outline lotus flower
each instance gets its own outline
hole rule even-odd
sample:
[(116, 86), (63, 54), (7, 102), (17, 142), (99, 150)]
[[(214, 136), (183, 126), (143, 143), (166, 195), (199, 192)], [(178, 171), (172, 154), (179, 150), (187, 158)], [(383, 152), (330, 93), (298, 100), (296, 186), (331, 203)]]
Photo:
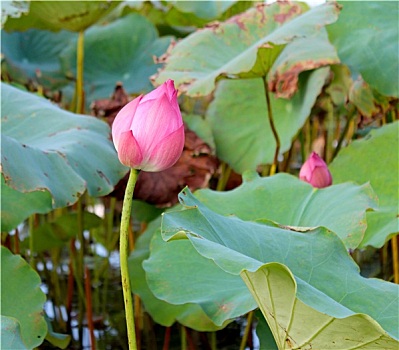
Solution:
[(150, 172), (156, 172), (164, 170), (174, 165), (181, 155), (184, 145), (184, 127), (177, 99), (177, 91), (172, 80), (168, 80), (157, 88), (144, 96), (142, 95), (133, 100), (123, 107), (117, 115), (112, 126), (112, 135), (114, 144), (117, 151), (120, 162), (128, 167)]
[(321, 158), (313, 151), (312, 153), (305, 163), (302, 166), (300, 170), (299, 177), (300, 179), (309, 183), (314, 187), (319, 188), (323, 188), (332, 185), (332, 177), (327, 165), (322, 158)]

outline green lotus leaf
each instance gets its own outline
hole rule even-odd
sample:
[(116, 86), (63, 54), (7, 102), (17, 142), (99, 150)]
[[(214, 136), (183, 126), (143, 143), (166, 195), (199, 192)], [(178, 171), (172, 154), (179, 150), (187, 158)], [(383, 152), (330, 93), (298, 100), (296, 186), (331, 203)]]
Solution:
[[(39, 212), (51, 205), (54, 208), (67, 206), (73, 204), (86, 189), (91, 196), (104, 196), (113, 190), (114, 186), (128, 170), (120, 164), (110, 138), (110, 130), (107, 124), (93, 117), (74, 114), (61, 109), (49, 101), (29, 93), (21, 91), (6, 84), (2, 84), (2, 153), (1, 157), (2, 173), (6, 185), (21, 193), (27, 193), (48, 191), (52, 198), (52, 203), (46, 204), (42, 200), (48, 195), (38, 195), (40, 203)], [(31, 208), (25, 212), (32, 211), (33, 203), (25, 202)]]
[(243, 184), (231, 191), (224, 192), (208, 190), (201, 190), (196, 192), (196, 197), (213, 211), (223, 215), (234, 215), (246, 221), (255, 221), (261, 219), (268, 219), (283, 226), (300, 227), (311, 227), (324, 226), (337, 234), (343, 241), (348, 248), (356, 249), (363, 239), (367, 227), (366, 216), (366, 210), (377, 208), (376, 197), (369, 184), (360, 186), (350, 183), (330, 186), (322, 189), (317, 189), (293, 176), (285, 173), (280, 173), (270, 177), (259, 177), (256, 173), (248, 172), (243, 175)]
[[(278, 263), (267, 263), (254, 272), (245, 270), (241, 272), (241, 276), (256, 300), (272, 332), (279, 349), (337, 349), (337, 350), (354, 348), (359, 349), (387, 349), (396, 350), (399, 343), (393, 339), (369, 316), (362, 314), (356, 314), (341, 318), (331, 316), (318, 311), (304, 303), (297, 296), (297, 286), (295, 278), (286, 266)], [(341, 336), (347, 334), (349, 336)]]
[(209, 95), (215, 88), (216, 81), (223, 78), (247, 78), (262, 77), (267, 75), (274, 62), (285, 46), (295, 38), (305, 37), (314, 35), (325, 26), (336, 21), (339, 9), (333, 2), (312, 9), (306, 13), (307, 5), (300, 3), (287, 3), (279, 2), (268, 5), (262, 5), (254, 7), (243, 13), (233, 17), (222, 23), (217, 23), (192, 34), (175, 45), (167, 56), (165, 68), (161, 71), (156, 79), (157, 84), (169, 79), (173, 79), (178, 87), (189, 95), (194, 96)]
[(364, 247), (370, 245), (376, 247), (381, 247), (387, 240), (398, 232), (399, 223), (398, 218), (398, 179), (397, 174), (399, 173), (398, 156), (399, 142), (398, 138), (399, 126), (399, 122), (394, 122), (386, 125), (378, 129), (372, 130), (366, 137), (352, 142), (349, 146), (342, 149), (337, 156), (329, 166), (332, 174), (334, 183), (340, 183), (348, 181), (353, 181), (359, 183), (371, 182), (370, 183), (378, 198), (379, 206), (375, 211), (367, 213), (367, 228), (364, 238), (359, 247)]
[(226, 1), (217, 1), (213, 0), (209, 1), (203, 1), (199, 2), (195, 1), (181, 1), (173, 0), (169, 2), (177, 9), (182, 12), (187, 13), (194, 13), (197, 17), (209, 20), (215, 19), (219, 17), (238, 1), (234, 1), (230, 0)]
[(162, 3), (163, 6), (159, 6), (157, 3), (145, 1), (124, 2), (120, 7), (123, 6), (122, 15), (132, 12), (137, 12), (145, 16), (161, 30), (159, 31), (178, 36), (184, 36), (193, 31), (197, 27), (205, 27), (209, 22), (219, 20), (224, 20), (242, 12), (254, 5), (254, 1), (220, 1), (216, 0), (204, 1), (178, 1), (173, 0)]
[[(262, 79), (249, 79), (247, 80), (226, 80), (219, 83), (214, 98), (207, 111), (206, 117), (209, 121), (215, 140), (217, 156), (231, 166), (236, 172), (241, 173), (247, 170), (256, 170), (259, 165), (273, 163), (276, 144), (268, 118), (264, 88)], [(281, 143), (280, 154), (289, 150), (293, 139), (309, 117), (312, 108), (329, 74), (329, 67), (323, 67), (314, 71), (302, 73), (299, 79), (299, 88), (295, 95), (289, 100), (276, 97), (270, 93), (271, 107), (278, 135)]]
[[(135, 249), (129, 257), (129, 270), (133, 292), (139, 295), (147, 312), (151, 315), (155, 322), (165, 326), (170, 326), (176, 321), (190, 328), (200, 331), (214, 331), (222, 328), (217, 326), (212, 322), (199, 305), (193, 303), (189, 303), (180, 305), (174, 305), (163, 300), (156, 298), (149, 288), (145, 271), (142, 264), (148, 258), (150, 254), (162, 254), (161, 259), (165, 259), (169, 264), (174, 261), (182, 261), (185, 256), (192, 255), (195, 260), (196, 256), (203, 260), (188, 242), (180, 242), (180, 246), (185, 244), (185, 249), (174, 249), (174, 245), (167, 245), (162, 239), (160, 232), (160, 226), (161, 220), (159, 218), (150, 223), (144, 234), (139, 237), (136, 243)], [(202, 267), (206, 268), (206, 265)]]
[[(165, 37), (159, 38), (156, 28), (143, 16), (136, 14), (132, 14), (105, 25), (91, 27), (84, 35), (84, 76), (86, 100), (91, 103), (94, 99), (107, 98), (113, 93), (116, 83), (121, 82), (125, 90), (130, 94), (138, 94), (150, 91), (153, 87), (149, 79), (151, 75), (155, 74), (160, 65), (154, 63), (154, 58), (164, 54), (170, 43), (172, 37)], [(76, 76), (76, 43), (72, 42), (61, 55), (61, 59), (64, 72), (70, 76)]]
[(373, 88), (383, 95), (395, 97), (399, 97), (399, 86), (398, 82), (399, 62), (398, 58), (399, 46), (399, 28), (397, 24), (398, 20), (399, 3), (395, 1), (369, 1), (365, 2), (349, 1), (338, 1), (342, 8), (338, 21), (327, 28), (331, 42), (337, 49), (339, 58), (344, 64), (348, 65), (353, 74), (360, 73), (365, 81)]
[[(222, 216), (212, 211), (194, 197), (189, 190), (185, 188), (179, 197), (185, 209), (163, 214), (162, 235), (169, 242), (187, 239), (204, 260), (216, 265), (229, 276), (235, 276), (240, 280), (244, 272), (255, 273), (264, 266), (277, 265), (285, 270), (276, 274), (290, 275), (289, 279), (285, 279), (284, 286), (276, 281), (275, 287), (289, 290), (296, 283), (296, 298), (315, 313), (305, 312), (301, 308), (295, 309), (292, 317), (299, 318), (301, 322), (293, 322), (294, 327), (286, 329), (287, 336), (295, 340), (297, 333), (303, 331), (303, 325), (308, 323), (312, 338), (317, 336), (317, 330), (322, 329), (327, 319), (337, 322), (340, 333), (332, 332), (328, 340), (330, 345), (334, 340), (340, 347), (342, 338), (353, 339), (361, 343), (361, 338), (368, 339), (367, 332), (372, 329), (372, 341), (377, 333), (390, 347), (398, 345), (399, 330), (398, 299), (399, 286), (382, 280), (365, 278), (360, 275), (358, 267), (350, 257), (340, 238), (331, 231), (322, 227), (304, 230), (274, 227), (263, 223), (245, 221), (233, 216)], [(247, 290), (247, 296), (237, 283), (232, 287), (222, 278), (218, 281), (209, 277), (209, 271), (198, 268), (195, 275), (186, 267), (190, 265), (190, 256), (186, 256), (182, 264), (165, 264), (165, 260), (158, 259), (151, 254), (150, 258), (144, 263), (150, 288), (155, 296), (174, 303), (201, 302), (201, 306), (210, 318), (218, 325), (229, 316), (220, 309), (237, 309), (247, 302), (252, 301), (253, 295)], [(282, 313), (289, 321), (291, 309), (288, 305), (281, 309), (280, 299), (284, 294), (274, 293), (272, 299), (276, 306), (275, 319)], [(263, 285), (254, 287), (258, 293), (268, 293)], [(354, 319), (361, 319), (350, 328), (346, 325)], [(275, 336), (276, 343), (280, 344), (280, 338)], [(243, 314), (252, 309), (248, 307)], [(225, 291), (219, 294), (213, 291)], [(224, 300), (228, 293), (229, 299)]]
[(38, 0), (29, 2), (29, 12), (23, 14), (18, 18), (9, 17), (3, 27), (8, 31), (15, 30), (22, 31), (33, 28), (56, 31), (63, 30), (67, 30), (77, 32), (85, 30), (111, 11), (119, 4), (119, 1), (45, 1)]
[(20, 192), (6, 185), (3, 176), (1, 176), (1, 228), (2, 232), (7, 232), (13, 229), (26, 218), (35, 213), (44, 214), (50, 212), (52, 209), (52, 199), (51, 194), (47, 191), (35, 191), (26, 193)]
[[(39, 346), (44, 340), (47, 333), (47, 325), (43, 315), (43, 306), (46, 299), (45, 295), (40, 288), (41, 281), (39, 276), (26, 262), (21, 256), (12, 254), (8, 249), (2, 246), (1, 249), (1, 295), (2, 335), (1, 340), (2, 348), (6, 349), (5, 344), (8, 344), (22, 348), (21, 342), (29, 349)], [(3, 317), (9, 318), (5, 320), (9, 326), (3, 334)], [(15, 340), (12, 339), (13, 335), (17, 337)]]
[(43, 86), (49, 89), (57, 89), (70, 83), (61, 69), (60, 54), (70, 42), (76, 40), (76, 34), (66, 31), (61, 31), (57, 33), (49, 31), (32, 29), (22, 32), (15, 32), (9, 33), (1, 31), (2, 53), (4, 56), (2, 64), (2, 69), (13, 82), (17, 82), (25, 85), (32, 82)]

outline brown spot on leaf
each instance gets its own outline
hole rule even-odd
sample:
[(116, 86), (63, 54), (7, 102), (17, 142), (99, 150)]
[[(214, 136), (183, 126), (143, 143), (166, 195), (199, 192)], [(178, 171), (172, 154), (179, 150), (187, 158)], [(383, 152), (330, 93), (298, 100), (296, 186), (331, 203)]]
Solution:
[(219, 32), (220, 26), (221, 28), (221, 23), (218, 21), (212, 21), (214, 22), (209, 22), (211, 23), (206, 24), (204, 28), (212, 30), (215, 32)]
[[(109, 184), (111, 185), (111, 184), (108, 178), (101, 170), (97, 170), (97, 173), (99, 176), (101, 178)], [(101, 190), (100, 186), (99, 189)]]
[[(166, 62), (172, 51), (176, 45), (176, 40), (171, 40), (171, 42), (167, 49), (165, 53), (158, 57), (154, 56), (154, 63), (157, 64), (161, 64)], [(152, 80), (152, 77), (149, 79)]]
[[(279, 23), (284, 23), (290, 20), (294, 17), (295, 17), (302, 12), (301, 9), (301, 7), (295, 4), (289, 4), (289, 8), (288, 12), (284, 13), (279, 13), (274, 15), (274, 20)], [(281, 10), (284, 11), (286, 7), (282, 5)], [(284, 5), (284, 3), (281, 4)]]
[(336, 59), (321, 59), (316, 61), (312, 60), (302, 61), (295, 64), (287, 70), (281, 72), (278, 69), (270, 79), (268, 85), (270, 91), (275, 93), (277, 98), (290, 98), (294, 95), (298, 88), (298, 75), (304, 71), (315, 69), (320, 67), (337, 63)]
[(84, 11), (84, 12), (72, 14), (72, 15), (61, 17), (58, 18), (60, 22), (68, 22), (77, 19), (83, 18), (89, 15), (89, 11)]

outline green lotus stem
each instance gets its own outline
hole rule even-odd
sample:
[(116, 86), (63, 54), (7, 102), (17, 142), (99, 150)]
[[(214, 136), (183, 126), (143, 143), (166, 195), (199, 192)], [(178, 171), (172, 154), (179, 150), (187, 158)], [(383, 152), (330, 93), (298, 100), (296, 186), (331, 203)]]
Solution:
[(76, 91), (75, 89), (76, 97), (76, 113), (84, 113), (84, 106), (83, 99), (84, 101), (83, 84), (83, 76), (84, 54), (84, 31), (80, 31), (78, 36), (77, 47), (77, 64)]
[(394, 282), (394, 283), (399, 284), (399, 257), (398, 240), (398, 236), (394, 236), (391, 240), (392, 258), (393, 262)]
[(334, 159), (340, 150), (342, 146), (342, 144), (348, 134), (353, 118), (355, 114), (355, 109), (353, 108), (351, 108), (348, 113), (347, 118), (347, 119), (343, 132), (342, 132), (338, 141), (337, 147), (334, 150), (331, 161)]
[(275, 138), (276, 146), (273, 163), (270, 169), (270, 171), (269, 175), (274, 175), (276, 172), (278, 160), (278, 155), (280, 150), (281, 144), (280, 139), (275, 126), (274, 121), (271, 105), (270, 97), (269, 93), (267, 79), (264, 75), (263, 79), (265, 94), (269, 121), (274, 138)]
[(216, 332), (214, 332), (216, 331), (212, 332), (210, 336), (211, 338), (210, 344), (211, 348), (211, 350), (217, 350), (217, 343)]
[(240, 350), (244, 350), (245, 349), (249, 334), (250, 331), (252, 327), (253, 311), (250, 311), (248, 314), (247, 319), (247, 323), (242, 340), (241, 339)]
[(327, 131), (325, 147), (325, 160), (328, 165), (331, 162), (333, 153), (332, 147), (333, 143), (334, 135), (334, 112), (333, 105), (331, 100), (328, 100), (327, 106), (327, 110), (326, 127)]
[(231, 174), (231, 170), (232, 170), (229, 166), (229, 165), (224, 162), (221, 165), (221, 174), (218, 181), (216, 189), (218, 191), (223, 191), (225, 188), (227, 184), (229, 178)]
[(75, 260), (76, 264), (75, 268), (77, 281), (76, 282), (78, 286), (80, 285), (82, 295), (78, 300), (78, 307), (79, 311), (78, 320), (79, 329), (82, 329), (83, 325), (84, 313), (85, 308), (86, 310), (86, 300), (84, 291), (83, 287), (84, 275), (84, 246), (85, 248), (84, 236), (83, 211), (83, 207), (82, 202), (83, 198), (83, 194), (78, 200), (76, 209), (77, 213), (77, 239), (79, 243), (79, 249)]
[(30, 254), (29, 258), (30, 266), (35, 270), (36, 270), (35, 266), (34, 251), (34, 214), (30, 216), (28, 221), (29, 227), (29, 246)]
[(138, 170), (131, 168), (129, 177), (125, 192), (122, 211), (120, 231), (120, 261), (122, 284), (125, 309), (125, 313), (127, 329), (129, 350), (137, 350), (134, 316), (133, 301), (128, 268), (128, 261), (129, 251), (128, 240), (132, 203), (134, 189), (138, 174)]
[(185, 326), (181, 325), (181, 350), (185, 350), (187, 349), (187, 345), (186, 332)]

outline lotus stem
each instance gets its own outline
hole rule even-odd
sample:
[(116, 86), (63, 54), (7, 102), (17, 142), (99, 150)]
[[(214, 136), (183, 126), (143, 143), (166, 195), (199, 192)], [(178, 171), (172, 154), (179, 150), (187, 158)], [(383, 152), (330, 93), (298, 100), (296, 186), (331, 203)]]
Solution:
[(253, 311), (250, 311), (248, 314), (247, 318), (247, 322), (243, 337), (241, 341), (240, 348), (240, 350), (244, 350), (245, 349), (248, 338), (250, 332), (252, 327)]
[(77, 280), (76, 281), (82, 297), (78, 299), (78, 303), (79, 313), (78, 318), (79, 330), (81, 330), (83, 326), (84, 309), (88, 310), (87, 309), (86, 300), (84, 296), (84, 289), (83, 285), (84, 281), (84, 253), (85, 242), (84, 235), (83, 210), (83, 206), (82, 202), (83, 198), (83, 193), (77, 203), (77, 208), (76, 206), (77, 214), (77, 239), (79, 243), (79, 249), (75, 260), (76, 264), (74, 267), (75, 275)]
[(30, 265), (35, 271), (36, 269), (34, 255), (34, 215), (36, 214), (34, 214), (30, 216), (28, 221), (29, 227), (29, 246), (30, 254), (29, 259)]
[(221, 165), (221, 174), (218, 181), (216, 189), (218, 191), (223, 191), (225, 188), (227, 184), (229, 178), (231, 174), (231, 170), (232, 170), (227, 163), (223, 162)]
[(217, 348), (217, 342), (216, 331), (215, 331), (213, 332), (212, 332), (210, 336), (211, 338), (211, 350), (216, 350)]
[(274, 175), (276, 172), (278, 160), (278, 157), (281, 145), (280, 139), (276, 128), (275, 125), (272, 111), (270, 97), (269, 93), (267, 79), (264, 75), (263, 79), (265, 94), (269, 121), (272, 132), (276, 143), (276, 147), (274, 157), (273, 163), (270, 169), (269, 175)]
[(132, 168), (129, 177), (125, 192), (122, 211), (120, 233), (120, 261), (122, 284), (123, 293), (125, 308), (125, 313), (127, 329), (129, 350), (137, 350), (134, 315), (133, 299), (128, 268), (129, 244), (129, 232), (132, 202), (135, 184), (137, 180), (138, 171)]
[(395, 235), (397, 236), (392, 237), (391, 241), (392, 255), (393, 263), (394, 283), (399, 284), (399, 263), (398, 244), (398, 238), (399, 236)]
[(76, 82), (76, 87), (75, 91), (76, 95), (76, 113), (84, 113), (84, 94), (83, 83), (84, 61), (84, 31), (80, 31), (78, 36), (77, 47), (77, 66), (76, 75), (77, 73)]
[(187, 348), (186, 329), (182, 324), (181, 326), (181, 350), (187, 350)]

